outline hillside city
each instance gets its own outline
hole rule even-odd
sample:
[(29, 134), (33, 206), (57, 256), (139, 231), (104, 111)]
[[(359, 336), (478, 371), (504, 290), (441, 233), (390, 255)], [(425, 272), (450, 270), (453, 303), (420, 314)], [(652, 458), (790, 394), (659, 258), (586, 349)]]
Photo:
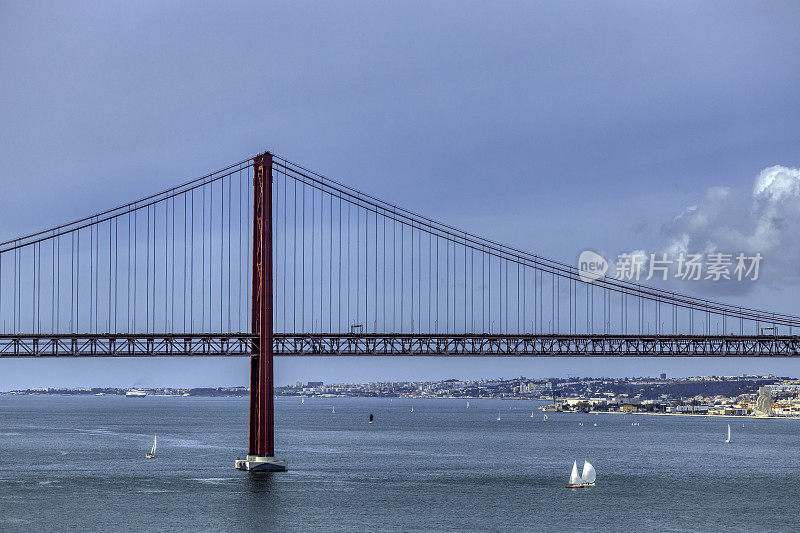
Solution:
[(800, 379), (772, 375), (706, 376), (668, 379), (665, 373), (658, 378), (562, 378), (530, 379), (523, 377), (508, 379), (480, 380), (460, 380), (454, 379), (426, 382), (381, 382), (326, 385), (322, 382), (296, 383), (292, 386), (276, 388), (276, 393), (284, 396), (323, 397), (373, 397), (549, 400), (550, 404), (540, 408), (547, 412), (627, 412), (738, 416), (800, 416)]
[[(800, 379), (772, 375), (708, 376), (669, 378), (662, 373), (659, 378), (594, 378), (586, 377), (531, 379), (523, 377), (504, 379), (456, 380), (350, 383), (299, 382), (275, 388), (276, 397), (340, 397), (497, 399), (548, 401), (540, 408), (546, 412), (608, 412), (748, 416), (768, 416), (791, 417), (800, 416)], [(156, 388), (60, 388), (42, 387), (1, 393), (12, 395), (119, 395), (131, 397), (159, 396), (232, 397), (249, 395), (249, 387)]]

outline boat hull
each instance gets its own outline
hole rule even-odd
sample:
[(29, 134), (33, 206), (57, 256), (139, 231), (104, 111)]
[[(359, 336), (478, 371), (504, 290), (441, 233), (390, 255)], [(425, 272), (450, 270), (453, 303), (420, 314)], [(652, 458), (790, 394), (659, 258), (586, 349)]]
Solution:
[(587, 483), (583, 484), (566, 484), (566, 488), (581, 488), (594, 487), (596, 483)]

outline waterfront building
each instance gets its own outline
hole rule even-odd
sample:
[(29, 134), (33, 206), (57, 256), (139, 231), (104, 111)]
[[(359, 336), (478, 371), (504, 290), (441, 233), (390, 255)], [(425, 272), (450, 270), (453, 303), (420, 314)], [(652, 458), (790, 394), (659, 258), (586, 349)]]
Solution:
[(756, 402), (756, 406), (754, 412), (755, 416), (773, 416), (772, 401), (772, 388), (769, 386), (763, 386), (759, 388), (759, 394)]

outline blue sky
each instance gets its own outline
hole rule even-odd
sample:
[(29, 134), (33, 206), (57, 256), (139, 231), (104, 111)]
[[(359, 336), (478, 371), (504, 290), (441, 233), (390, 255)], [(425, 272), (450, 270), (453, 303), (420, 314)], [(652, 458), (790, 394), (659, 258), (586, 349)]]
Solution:
[[(719, 239), (719, 233), (686, 216), (687, 207), (700, 206), (700, 215), (714, 213), (714, 228), (731, 228), (748, 238), (760, 222), (754, 182), (763, 170), (778, 165), (790, 171), (800, 166), (800, 71), (796, 68), (800, 6), (795, 2), (557, 2), (419, 2), (373, 3), (231, 2), (184, 4), (103, 2), (85, 3), (1, 2), (0, 7), (0, 70), (3, 82), (0, 128), (0, 239), (13, 238), (149, 194), (267, 148), (384, 199), (493, 239), (570, 263), (586, 248), (607, 252), (666, 249), (679, 232), (690, 232), (695, 243)], [(794, 364), (763, 361), (502, 360), (380, 360), (279, 359), (277, 381), (536, 375), (657, 373), (686, 374), (788, 369), (800, 373)], [(246, 360), (3, 361), (0, 389), (39, 385), (246, 384)], [(754, 290), (728, 298), (796, 314), (799, 249), (795, 239), (799, 193), (793, 190), (773, 207), (781, 224), (771, 236), (764, 262), (779, 265)], [(727, 204), (718, 202), (710, 190), (726, 189)]]

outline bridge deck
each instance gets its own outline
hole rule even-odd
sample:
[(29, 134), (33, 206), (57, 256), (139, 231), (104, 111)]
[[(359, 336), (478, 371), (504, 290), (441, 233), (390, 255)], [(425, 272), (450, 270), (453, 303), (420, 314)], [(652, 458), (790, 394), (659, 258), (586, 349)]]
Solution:
[[(419, 334), (313, 334), (275, 333), (273, 345), (275, 355), (282, 356), (568, 356), (680, 356), (703, 357), (732, 356), (755, 357), (800, 357), (800, 336), (672, 335), (561, 335)], [(150, 356), (243, 356), (252, 354), (257, 336), (246, 333), (206, 334), (120, 334), (0, 335), (0, 357), (127, 357)]]

